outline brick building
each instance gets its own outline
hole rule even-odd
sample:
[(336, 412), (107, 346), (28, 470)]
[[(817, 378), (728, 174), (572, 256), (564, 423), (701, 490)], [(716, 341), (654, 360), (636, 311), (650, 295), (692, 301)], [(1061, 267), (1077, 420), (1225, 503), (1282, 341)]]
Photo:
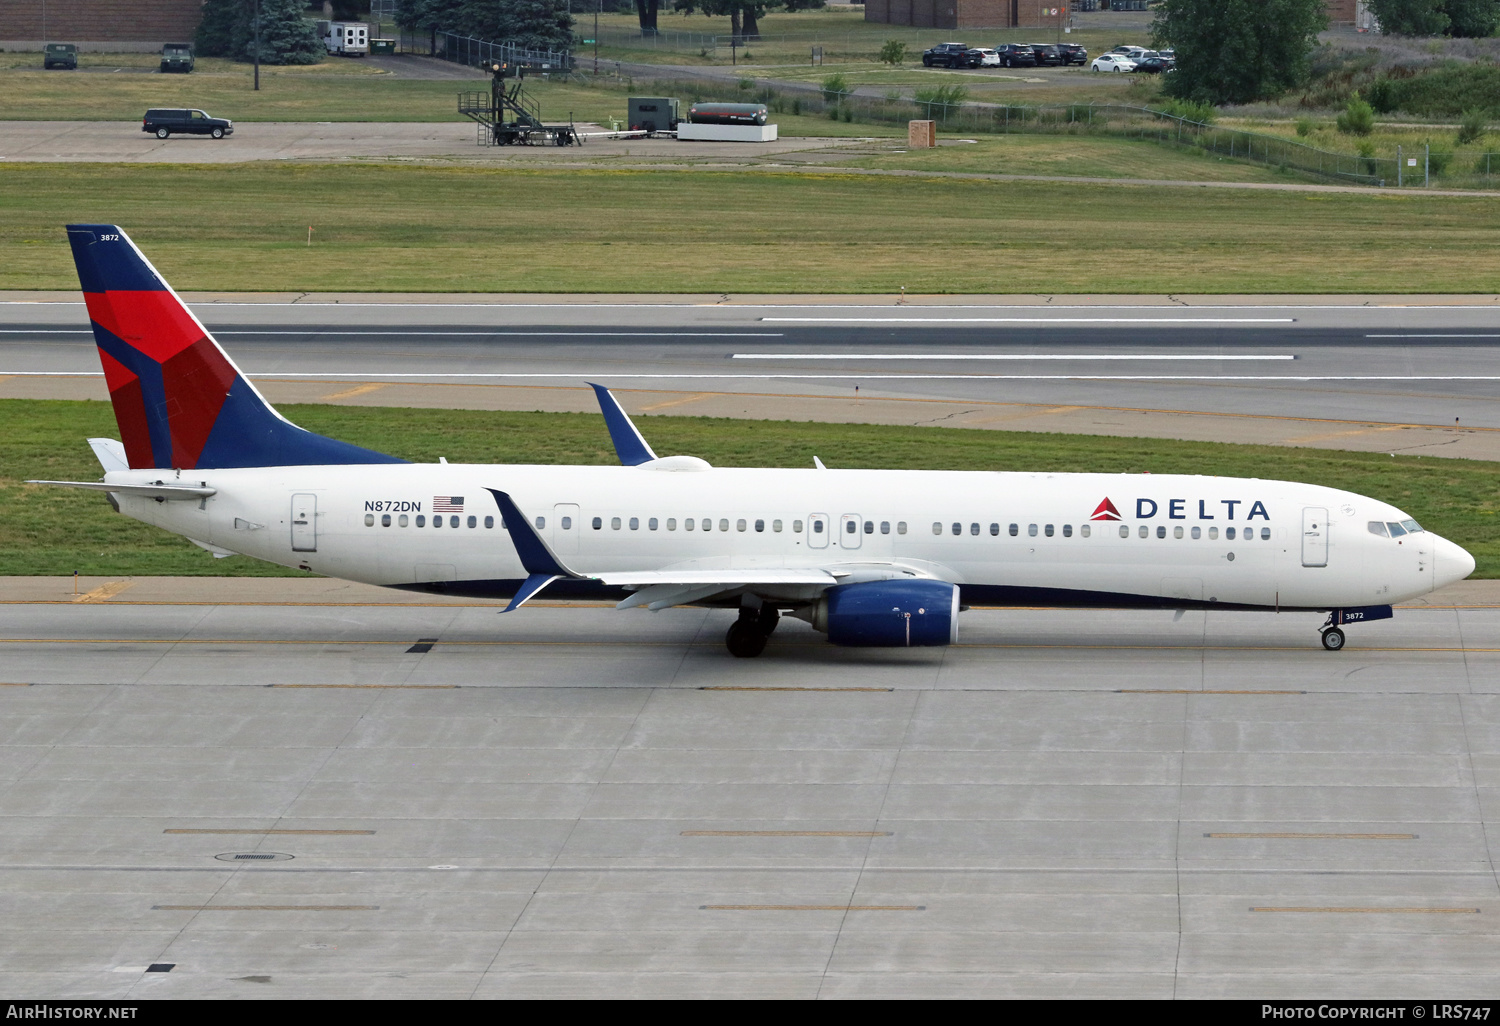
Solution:
[(43, 42), (73, 42), (86, 49), (125, 51), (158, 49), (164, 42), (191, 41), (201, 19), (202, 0), (3, 0), (0, 4), (0, 45), (8, 49), (40, 49)]

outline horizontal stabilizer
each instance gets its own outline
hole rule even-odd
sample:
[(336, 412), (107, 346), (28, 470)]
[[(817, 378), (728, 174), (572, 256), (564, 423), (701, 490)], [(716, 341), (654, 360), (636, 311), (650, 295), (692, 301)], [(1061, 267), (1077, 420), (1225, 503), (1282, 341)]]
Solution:
[(82, 482), (29, 480), (24, 483), (86, 489), (167, 500), (199, 500), (216, 494), (217, 489), (211, 487), (161, 484), (121, 484), (105, 482)]

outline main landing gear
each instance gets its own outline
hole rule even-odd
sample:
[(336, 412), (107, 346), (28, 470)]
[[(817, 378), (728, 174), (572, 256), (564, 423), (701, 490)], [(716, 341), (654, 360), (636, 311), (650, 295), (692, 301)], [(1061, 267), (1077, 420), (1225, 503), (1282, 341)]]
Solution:
[(730, 654), (738, 658), (750, 658), (760, 655), (779, 621), (779, 612), (773, 605), (763, 605), (758, 609), (742, 607), (738, 618), (726, 631), (725, 642)]

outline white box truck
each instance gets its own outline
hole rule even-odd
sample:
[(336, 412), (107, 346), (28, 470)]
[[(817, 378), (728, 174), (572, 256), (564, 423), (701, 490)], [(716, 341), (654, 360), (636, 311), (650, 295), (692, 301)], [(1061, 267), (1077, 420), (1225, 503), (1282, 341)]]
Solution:
[(357, 22), (327, 22), (319, 21), (317, 27), (325, 48), (330, 55), (355, 56), (366, 56), (369, 52), (369, 27), (367, 23)]

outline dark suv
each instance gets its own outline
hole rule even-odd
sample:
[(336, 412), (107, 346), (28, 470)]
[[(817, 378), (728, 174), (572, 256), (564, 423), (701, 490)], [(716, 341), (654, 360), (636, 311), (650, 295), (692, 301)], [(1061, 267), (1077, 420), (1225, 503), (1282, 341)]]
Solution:
[(201, 110), (179, 109), (150, 109), (143, 118), (142, 131), (153, 133), (160, 139), (166, 139), (172, 134), (205, 134), (217, 139), (233, 133), (233, 124), (230, 120), (211, 117)]
[(1036, 56), (1036, 62), (1038, 66), (1059, 66), (1065, 64), (1066, 60), (1060, 52), (1059, 47), (1054, 44), (1042, 44), (1031, 46)]
[(189, 73), (194, 70), (194, 58), (190, 44), (184, 43), (166, 43), (162, 49), (160, 59), (160, 73), (176, 72)]
[(49, 43), (44, 46), (44, 70), (59, 68), (71, 70), (77, 70), (77, 48), (75, 44)]
[(1088, 52), (1086, 48), (1077, 44), (1063, 43), (1065, 44), (1056, 44), (1060, 54), (1064, 59), (1062, 64), (1067, 65), (1076, 64), (1082, 66), (1088, 64)]
[(1009, 67), (1035, 67), (1037, 62), (1035, 53), (1031, 45), (1008, 43), (998, 45), (994, 48), (1000, 56), (1002, 66)]
[(922, 56), (922, 62), (925, 67), (941, 66), (952, 68), (971, 66), (970, 48), (965, 43), (942, 43), (925, 51)]

